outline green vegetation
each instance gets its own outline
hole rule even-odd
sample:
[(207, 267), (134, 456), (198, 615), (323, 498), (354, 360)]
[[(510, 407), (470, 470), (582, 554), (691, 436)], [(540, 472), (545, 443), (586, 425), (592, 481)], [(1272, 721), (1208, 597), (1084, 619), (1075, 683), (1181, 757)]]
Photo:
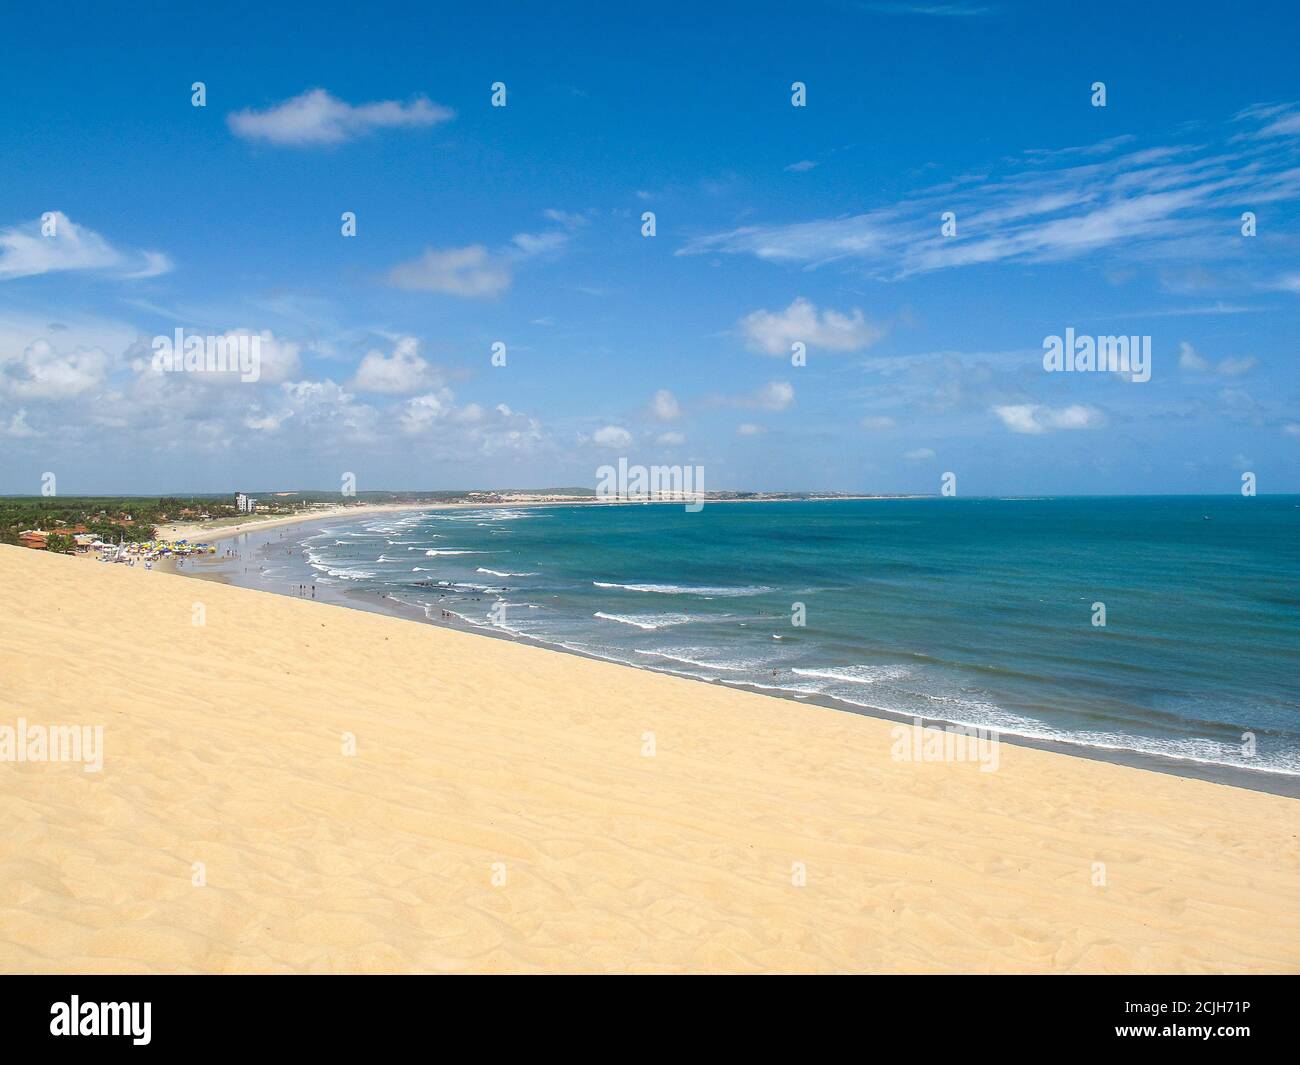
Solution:
[(73, 551), (75, 547), (75, 542), (72, 536), (52, 533), (47, 537), (46, 544), (46, 550), (58, 553), (68, 553)]
[(55, 540), (67, 539), (71, 548), (71, 532), (81, 528), (110, 542), (140, 542), (153, 539), (158, 525), (172, 521), (199, 520), (202, 516), (215, 517), (234, 516), (235, 508), (231, 497), (216, 497), (0, 497), (0, 543), (18, 544), (20, 532), (35, 529), (57, 534), (49, 538), (49, 549), (55, 550)]
[[(18, 544), (21, 531), (38, 530), (65, 535), (84, 530), (108, 542), (145, 542), (156, 538), (157, 527), (172, 523), (209, 522), (237, 523), (250, 517), (237, 511), (232, 494), (175, 497), (112, 496), (96, 497), (44, 497), (36, 496), (0, 497), (0, 544)], [(327, 491), (247, 492), (256, 499), (256, 517), (287, 516), (315, 506), (344, 504), (482, 502), (494, 501), (510, 490), (472, 492), (462, 491), (427, 491), (415, 492), (369, 491), (346, 497)], [(592, 488), (543, 490), (577, 496), (594, 496)]]

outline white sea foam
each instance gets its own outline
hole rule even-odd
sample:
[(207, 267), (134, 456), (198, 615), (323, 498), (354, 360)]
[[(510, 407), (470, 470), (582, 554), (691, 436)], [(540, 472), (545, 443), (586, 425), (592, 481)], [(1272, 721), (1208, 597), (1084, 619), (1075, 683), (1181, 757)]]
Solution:
[(739, 587), (689, 586), (669, 584), (635, 583), (624, 583), (593, 581), (595, 587), (620, 589), (645, 593), (693, 595), (708, 597), (742, 597), (762, 594), (771, 590), (768, 586)]
[(506, 572), (480, 567), (475, 572), (502, 577), (521, 577), (537, 575), (537, 572)]
[(310, 562), (311, 567), (334, 577), (347, 580), (355, 580), (372, 579), (377, 575), (372, 571), (357, 569), (339, 569), (320, 562)]
[(604, 612), (594, 612), (594, 617), (636, 627), (645, 630), (655, 630), (691, 622), (691, 616), (684, 614), (654, 614), (626, 615), (612, 614)]
[(674, 648), (663, 650), (654, 650), (634, 649), (636, 654), (665, 659), (700, 668), (721, 670), (731, 672), (742, 672), (756, 668), (752, 663), (707, 661), (693, 656), (701, 651), (707, 654), (710, 649), (682, 648)]
[(912, 671), (908, 667), (895, 665), (883, 666), (856, 665), (844, 667), (805, 668), (793, 668), (792, 672), (797, 675), (812, 678), (818, 678), (847, 683), (868, 685), (883, 681), (897, 680), (910, 675)]
[(803, 696), (823, 694), (818, 688), (808, 688), (789, 685), (763, 683), (751, 680), (740, 682), (734, 682), (750, 687), (766, 690), (780, 691)]
[(425, 551), (425, 556), (454, 556), (487, 553), (482, 551), (466, 550), (440, 549), (429, 549)]

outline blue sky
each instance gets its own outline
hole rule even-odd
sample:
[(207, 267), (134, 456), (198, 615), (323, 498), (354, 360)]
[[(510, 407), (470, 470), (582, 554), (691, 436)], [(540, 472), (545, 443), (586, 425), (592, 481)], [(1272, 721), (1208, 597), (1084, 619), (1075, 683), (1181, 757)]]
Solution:
[[(1300, 491), (1300, 392), (1296, 345), (1300, 289), (1300, 86), (1293, 55), (1300, 19), (1293, 4), (1137, 5), (810, 2), (784, 5), (551, 6), (549, 15), (511, 5), (393, 5), (359, 17), (351, 5), (143, 5), (129, 20), (89, 5), (7, 13), (0, 117), (0, 492), (39, 492), (42, 472), (56, 472), (60, 494), (336, 487), (346, 471), (365, 489), (595, 485), (597, 466), (610, 461), (704, 465), (706, 487), (936, 493), (943, 472), (956, 472), (960, 494), (1236, 492), (1247, 469), (1265, 492)], [(262, 338), (261, 379), (152, 371), (151, 342), (180, 328), (203, 336), (248, 331)], [(1152, 380), (1043, 370), (1043, 339), (1065, 333), (1151, 336)], [(356, 212), (357, 236), (340, 235), (342, 212)], [(792, 82), (807, 85), (807, 106), (791, 106)], [(807, 365), (791, 365), (792, 342), (807, 344)], [(506, 84), (506, 107), (491, 107), (493, 82)], [(956, 236), (940, 234), (942, 212), (956, 214)], [(206, 107), (191, 106), (193, 82), (206, 84)], [(1256, 214), (1257, 236), (1241, 235), (1244, 211)], [(644, 211), (656, 214), (656, 236), (641, 236)], [(506, 366), (490, 364), (495, 341), (506, 344)], [(1106, 83), (1106, 107), (1092, 106), (1095, 81)]]

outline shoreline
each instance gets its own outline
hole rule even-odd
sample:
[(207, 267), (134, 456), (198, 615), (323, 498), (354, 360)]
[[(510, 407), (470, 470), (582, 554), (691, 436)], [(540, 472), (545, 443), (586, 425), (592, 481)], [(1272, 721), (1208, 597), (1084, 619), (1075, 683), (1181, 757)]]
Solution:
[(157, 527), (157, 538), (168, 540), (186, 540), (192, 543), (213, 543), (266, 529), (277, 528), (314, 520), (330, 520), (338, 517), (403, 511), (425, 508), (412, 504), (383, 504), (340, 506), (292, 515), (275, 516), (224, 526), (199, 523), (188, 524), (178, 523)]
[[(803, 706), (815, 706), (895, 724), (912, 724), (916, 716), (881, 706), (845, 702), (826, 695), (795, 695), (779, 689), (720, 679), (711, 680), (688, 676), (650, 662), (631, 662), (545, 641), (526, 635), (472, 623), (454, 612), (451, 622), (431, 617), (425, 609), (393, 598), (364, 596), (360, 590), (323, 585), (320, 601), (439, 629), (466, 633), (662, 676), (669, 676), (708, 688), (728, 688)], [(1105, 747), (996, 730), (1000, 742), (1072, 758), (1078, 758), (1289, 798), (1300, 798), (1300, 775), (1213, 762), (1201, 762), (1122, 747)], [(289, 598), (299, 598), (255, 573), (232, 580), (231, 561), (219, 557), (199, 560), (178, 571), (172, 561), (161, 565), (162, 571), (227, 584)], [(921, 718), (926, 728), (960, 727), (960, 723), (939, 717)], [(480, 510), (485, 504), (445, 504), (414, 508), (404, 506), (400, 509), (439, 510), (464, 506)], [(260, 531), (256, 529), (221, 537), (232, 540)], [(550, 502), (536, 506), (564, 507), (574, 505), (566, 502)], [(306, 565), (305, 554), (295, 541), (293, 548)]]

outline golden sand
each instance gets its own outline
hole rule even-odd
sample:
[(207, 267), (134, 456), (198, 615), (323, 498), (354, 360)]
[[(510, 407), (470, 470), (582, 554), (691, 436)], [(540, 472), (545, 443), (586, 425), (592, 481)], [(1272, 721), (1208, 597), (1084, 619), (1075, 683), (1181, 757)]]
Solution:
[(997, 773), (972, 764), (894, 762), (890, 723), (343, 608), (119, 566), (87, 565), (33, 551), (0, 547), (0, 725), (31, 722), (104, 726), (104, 770), (87, 774), (78, 764), (0, 763), (0, 970), (7, 972), (520, 972), (549, 971), (1300, 972), (1300, 809), (1295, 800), (1003, 744)]

